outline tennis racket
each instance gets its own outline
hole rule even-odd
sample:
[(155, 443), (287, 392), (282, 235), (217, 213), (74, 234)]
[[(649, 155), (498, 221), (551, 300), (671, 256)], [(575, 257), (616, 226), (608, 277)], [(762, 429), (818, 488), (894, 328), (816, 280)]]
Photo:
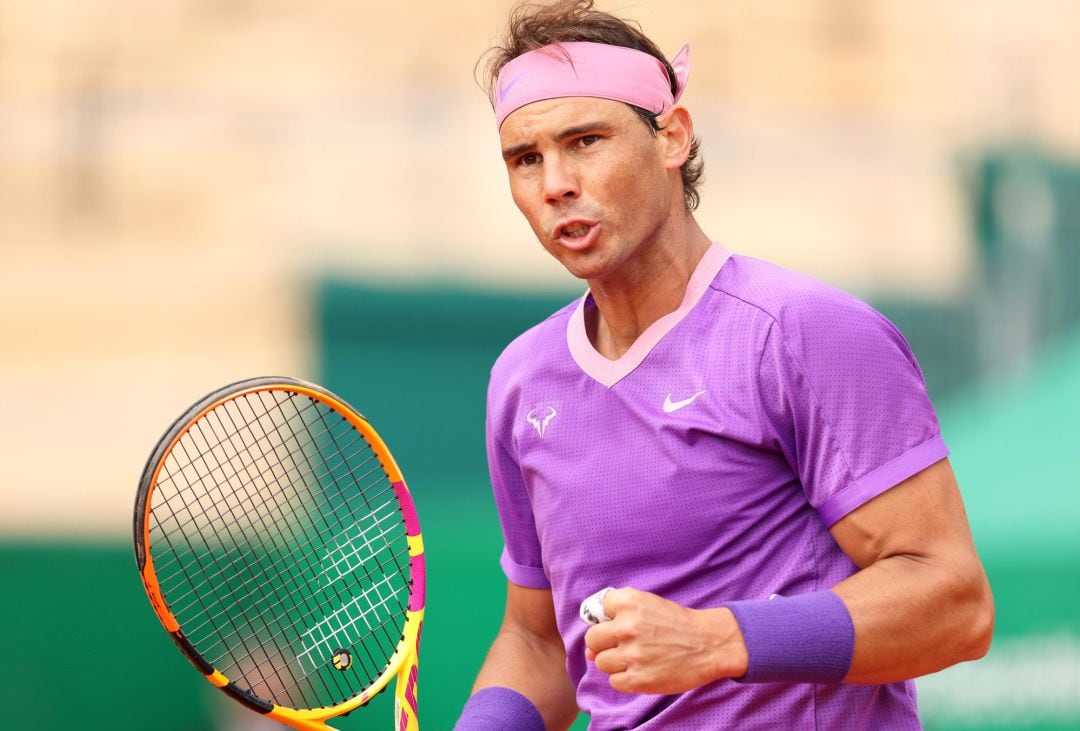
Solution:
[(370, 424), (348, 404), (319, 386), (292, 378), (266, 377), (232, 383), (200, 399), (167, 430), (150, 456), (140, 480), (134, 512), (134, 546), (139, 571), (153, 610), (177, 646), (210, 682), (247, 707), (294, 728), (309, 731), (327, 731), (326, 722), (366, 704), (396, 677), (395, 731), (418, 731), (417, 705), (418, 650), (425, 605), (425, 559), (420, 529), (411, 495), (389, 450)]

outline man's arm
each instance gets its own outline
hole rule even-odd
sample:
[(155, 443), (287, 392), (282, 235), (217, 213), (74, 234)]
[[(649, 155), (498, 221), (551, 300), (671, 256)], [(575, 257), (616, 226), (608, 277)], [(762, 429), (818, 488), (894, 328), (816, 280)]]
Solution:
[[(959, 492), (948, 460), (941, 460), (851, 512), (831, 527), (834, 538), (860, 570), (834, 588), (849, 610), (855, 632), (854, 656), (845, 683), (883, 683), (908, 679), (985, 655), (993, 630), (993, 603), (987, 579), (975, 551)], [(746, 669), (746, 647), (734, 615), (727, 609), (690, 610), (646, 592), (622, 589), (607, 593), (603, 606), (611, 621), (592, 627), (586, 635), (587, 657), (611, 677), (612, 687), (624, 692), (669, 693), (685, 691), (715, 679), (740, 676)]]
[(994, 608), (989, 584), (975, 549), (957, 484), (948, 460), (942, 460), (851, 512), (832, 526), (831, 534), (860, 570), (833, 589), (845, 601), (854, 623), (856, 640), (852, 666), (844, 682), (859, 683), (886, 683), (936, 672), (958, 662), (981, 658), (988, 651), (993, 630)]
[(473, 693), (489, 687), (506, 687), (524, 695), (540, 712), (548, 729), (567, 729), (578, 716), (574, 688), (567, 674), (565, 651), (557, 627), (551, 590), (527, 588), (508, 582), (506, 609), (503, 622), (473, 687)]

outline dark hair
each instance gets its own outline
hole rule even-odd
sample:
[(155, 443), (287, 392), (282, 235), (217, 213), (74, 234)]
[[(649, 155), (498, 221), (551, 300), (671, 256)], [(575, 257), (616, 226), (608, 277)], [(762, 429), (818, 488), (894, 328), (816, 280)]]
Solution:
[[(662, 62), (667, 70), (673, 94), (676, 90), (676, 80), (674, 71), (661, 51), (643, 32), (637, 24), (594, 9), (594, 0), (559, 0), (545, 4), (527, 2), (518, 5), (511, 12), (506, 36), (501, 45), (494, 46), (483, 55), (477, 65), (478, 69), (483, 66), (485, 73), (484, 86), (491, 100), (495, 98), (499, 73), (507, 63), (525, 53), (554, 43), (565, 42), (592, 42), (627, 47), (650, 54)], [(698, 187), (703, 177), (703, 161), (700, 157), (700, 143), (695, 136), (691, 142), (689, 157), (680, 168), (685, 203), (688, 210), (695, 210), (700, 200)], [(628, 105), (649, 127), (654, 133), (660, 129), (656, 115), (635, 105)]]

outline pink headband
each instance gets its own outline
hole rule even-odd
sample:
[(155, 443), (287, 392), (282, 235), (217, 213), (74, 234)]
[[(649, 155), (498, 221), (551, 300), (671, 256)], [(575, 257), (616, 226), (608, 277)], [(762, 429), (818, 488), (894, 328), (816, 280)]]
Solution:
[(686, 86), (690, 68), (690, 46), (686, 43), (670, 63), (676, 74), (676, 94), (672, 94), (668, 73), (660, 61), (648, 53), (620, 46), (588, 42), (566, 42), (551, 45), (525, 53), (508, 62), (500, 71), (494, 103), (497, 126), (501, 126), (506, 117), (523, 106), (542, 100), (577, 96), (602, 98), (628, 103), (658, 114), (673, 106), (681, 96)]

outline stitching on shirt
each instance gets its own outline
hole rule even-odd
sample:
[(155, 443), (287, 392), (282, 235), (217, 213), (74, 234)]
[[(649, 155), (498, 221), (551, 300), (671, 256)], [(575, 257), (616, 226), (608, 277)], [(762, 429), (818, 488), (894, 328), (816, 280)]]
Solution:
[[(815, 390), (807, 371), (798, 357), (788, 346), (785, 338), (783, 329), (775, 315), (759, 305), (730, 292), (714, 280), (712, 288), (736, 301), (740, 302), (761, 312), (772, 321), (778, 331), (780, 344), (798, 367), (805, 380), (814, 405), (819, 407), (822, 403)], [(830, 437), (830, 451), (838, 455), (841, 459), (847, 475), (847, 479), (843, 487), (827, 499), (831, 499), (844, 492), (855, 482), (854, 473), (846, 451), (833, 445)], [(830, 415), (822, 408), (821, 412), (829, 422), (829, 426), (832, 427)], [(820, 506), (814, 506), (816, 511)]]

